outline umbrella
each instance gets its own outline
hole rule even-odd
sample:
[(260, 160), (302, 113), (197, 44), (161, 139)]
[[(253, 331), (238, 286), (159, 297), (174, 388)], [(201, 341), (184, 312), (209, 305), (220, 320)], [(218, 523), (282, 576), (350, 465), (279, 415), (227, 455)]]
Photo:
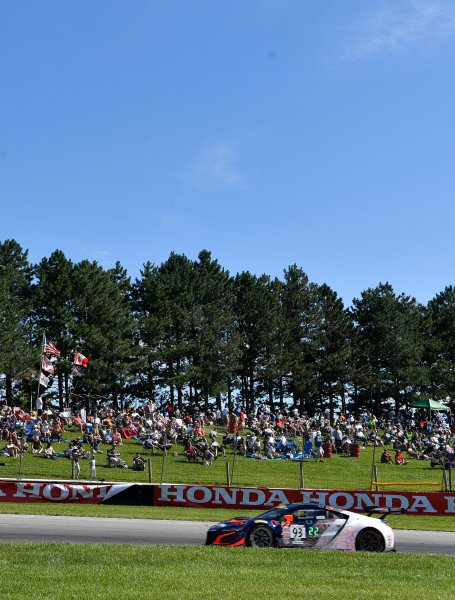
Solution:
[(450, 410), (450, 408), (443, 404), (434, 400), (428, 398), (426, 399), (419, 400), (409, 406), (429, 409), (431, 411), (433, 410), (444, 411), (446, 412)]

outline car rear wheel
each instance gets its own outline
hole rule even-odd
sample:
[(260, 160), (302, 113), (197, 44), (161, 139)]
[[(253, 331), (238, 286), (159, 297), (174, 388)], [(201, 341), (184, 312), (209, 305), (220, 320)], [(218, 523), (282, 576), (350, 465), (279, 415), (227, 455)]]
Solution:
[(356, 542), (356, 550), (362, 551), (373, 552), (383, 552), (385, 547), (385, 543), (382, 534), (378, 531), (372, 528), (368, 528), (363, 530), (357, 535)]
[(273, 532), (268, 526), (264, 525), (258, 525), (253, 527), (248, 536), (247, 541), (247, 546), (262, 548), (275, 547), (275, 537)]

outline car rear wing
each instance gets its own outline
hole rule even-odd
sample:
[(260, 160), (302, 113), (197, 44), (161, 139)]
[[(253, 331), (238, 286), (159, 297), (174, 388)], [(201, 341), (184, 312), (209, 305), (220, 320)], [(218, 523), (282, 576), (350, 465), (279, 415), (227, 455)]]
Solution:
[(403, 514), (405, 509), (401, 507), (399, 508), (390, 507), (390, 508), (381, 507), (373, 506), (366, 506), (364, 511), (368, 516), (372, 516), (373, 514), (394, 515), (398, 515)]

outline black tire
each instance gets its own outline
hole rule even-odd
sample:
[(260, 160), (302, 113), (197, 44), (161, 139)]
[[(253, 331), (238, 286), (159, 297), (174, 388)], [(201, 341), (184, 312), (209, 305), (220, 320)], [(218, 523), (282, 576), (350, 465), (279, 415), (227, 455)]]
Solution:
[(275, 535), (272, 529), (266, 525), (257, 525), (252, 528), (247, 537), (246, 544), (247, 546), (259, 548), (266, 548), (275, 547)]
[(385, 548), (385, 543), (384, 539), (382, 535), (378, 530), (371, 528), (366, 528), (361, 531), (357, 536), (355, 544), (356, 550), (360, 551), (373, 552), (383, 552)]

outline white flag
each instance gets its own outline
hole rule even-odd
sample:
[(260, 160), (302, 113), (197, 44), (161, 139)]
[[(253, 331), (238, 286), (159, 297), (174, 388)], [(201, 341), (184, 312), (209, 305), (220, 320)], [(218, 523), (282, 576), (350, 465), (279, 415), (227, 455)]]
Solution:
[(45, 386), (43, 387), (48, 387), (49, 383), (49, 378), (47, 377), (42, 373), (40, 375), (40, 385)]

